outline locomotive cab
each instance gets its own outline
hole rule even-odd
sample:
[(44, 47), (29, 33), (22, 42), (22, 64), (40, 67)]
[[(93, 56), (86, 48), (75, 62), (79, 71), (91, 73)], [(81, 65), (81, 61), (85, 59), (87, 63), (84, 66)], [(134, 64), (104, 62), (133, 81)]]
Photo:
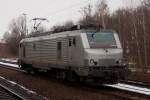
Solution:
[(125, 79), (127, 75), (126, 75), (128, 71), (127, 66), (127, 65), (123, 60), (123, 50), (120, 43), (119, 38), (117, 33), (113, 31), (102, 31), (98, 32), (86, 32), (86, 34), (85, 38), (86, 38), (88, 43), (84, 45), (85, 47), (85, 55), (84, 66), (88, 67), (88, 76), (98, 78), (104, 79), (106, 82), (107, 80), (110, 81), (110, 80), (114, 81), (122, 79)]

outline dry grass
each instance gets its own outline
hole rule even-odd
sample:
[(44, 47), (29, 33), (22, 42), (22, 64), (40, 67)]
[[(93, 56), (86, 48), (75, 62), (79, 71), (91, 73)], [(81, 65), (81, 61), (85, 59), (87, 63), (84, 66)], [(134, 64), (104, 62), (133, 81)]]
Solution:
[(16, 58), (18, 56), (12, 53), (11, 52), (8, 48), (1, 48), (0, 51), (0, 58)]
[(32, 90), (37, 92), (37, 93), (46, 97), (51, 100), (111, 100), (120, 100), (114, 97), (110, 97), (101, 93), (98, 91), (92, 91), (85, 88), (76, 87), (67, 85), (63, 82), (56, 80), (43, 77), (33, 76), (23, 73), (10, 70), (2, 68), (0, 68), (0, 76), (2, 76), (8, 79), (16, 82)]
[(132, 72), (134, 73), (131, 73), (128, 79), (131, 80), (138, 81), (146, 83), (149, 83), (150, 85), (150, 73), (136, 72)]

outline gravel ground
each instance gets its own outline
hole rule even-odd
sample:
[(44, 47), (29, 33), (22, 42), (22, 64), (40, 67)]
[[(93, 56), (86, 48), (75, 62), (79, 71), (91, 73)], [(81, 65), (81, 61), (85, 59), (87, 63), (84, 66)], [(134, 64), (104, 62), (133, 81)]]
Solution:
[(17, 83), (26, 87), (29, 89), (34, 91), (43, 96), (48, 98), (50, 100), (110, 100), (108, 99), (115, 100), (121, 100), (118, 98), (109, 96), (105, 94), (100, 92), (100, 90), (90, 89), (78, 86), (73, 86), (69, 85), (64, 82), (53, 79), (46, 77), (28, 75), (28, 74), (11, 70), (3, 68), (0, 68), (0, 76), (4, 77), (12, 81), (17, 82)]

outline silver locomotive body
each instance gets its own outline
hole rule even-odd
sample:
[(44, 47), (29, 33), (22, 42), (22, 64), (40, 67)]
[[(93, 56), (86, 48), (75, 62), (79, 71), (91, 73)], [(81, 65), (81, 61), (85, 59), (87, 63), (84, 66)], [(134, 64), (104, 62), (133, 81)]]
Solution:
[(19, 63), (22, 69), (24, 69), (28, 71), (41, 70), (49, 70), (55, 73), (60, 73), (56, 75), (59, 75), (65, 77), (77, 76), (79, 78), (89, 79), (100, 80), (104, 83), (108, 82), (110, 83), (115, 81), (115, 82), (121, 79), (125, 79), (127, 75), (128, 70), (127, 66), (123, 63), (123, 51), (117, 33), (116, 33), (112, 31), (100, 31), (100, 32), (85, 30), (78, 30), (76, 31), (70, 31), (53, 34), (45, 36), (28, 38), (24, 39), (20, 42), (19, 57)]
[(105, 49), (97, 50), (99, 49), (95, 49), (91, 50), (86, 50), (87, 54), (87, 61), (85, 61), (89, 63), (87, 64), (89, 71), (88, 70), (88, 75), (95, 78), (99, 78), (104, 81), (104, 80), (107, 81), (107, 80), (112, 81), (116, 81), (123, 80), (127, 77), (128, 73), (129, 72), (126, 64), (124, 62), (123, 64), (122, 53), (122, 49)]

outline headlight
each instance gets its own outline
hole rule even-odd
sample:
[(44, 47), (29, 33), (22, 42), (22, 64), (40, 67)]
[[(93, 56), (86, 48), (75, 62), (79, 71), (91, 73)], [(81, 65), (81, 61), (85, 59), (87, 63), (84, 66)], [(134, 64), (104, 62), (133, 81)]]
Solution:
[(97, 65), (99, 63), (96, 61), (94, 61), (94, 59), (90, 59), (90, 64)]

